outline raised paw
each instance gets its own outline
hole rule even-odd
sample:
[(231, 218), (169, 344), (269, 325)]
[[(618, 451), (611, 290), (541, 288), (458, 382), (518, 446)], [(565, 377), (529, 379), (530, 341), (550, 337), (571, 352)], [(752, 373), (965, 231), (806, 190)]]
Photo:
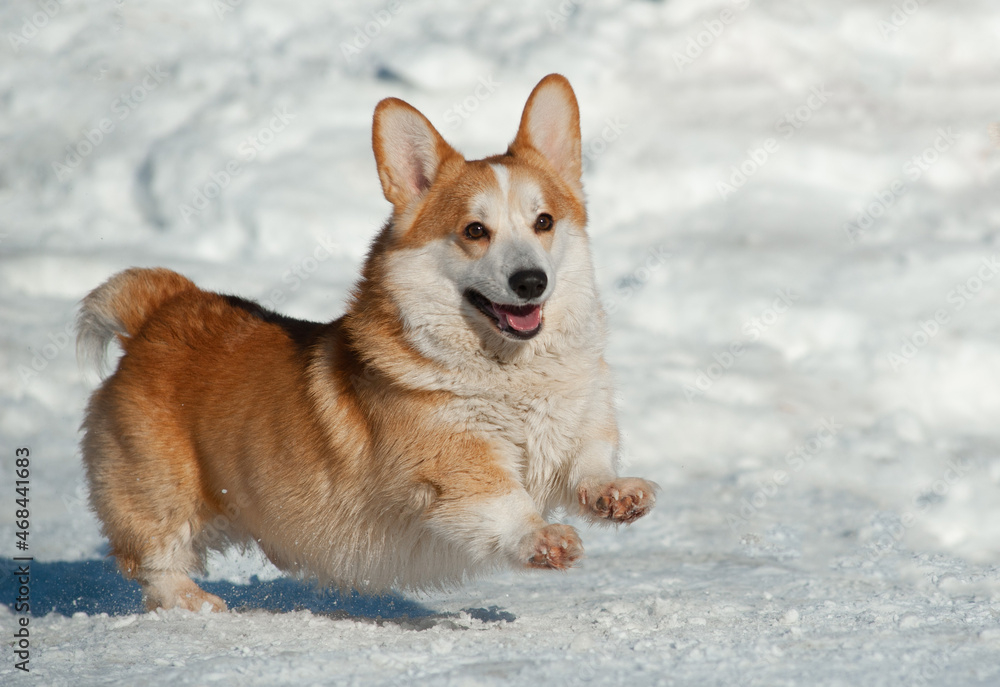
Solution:
[(522, 558), (529, 568), (563, 570), (571, 567), (573, 563), (583, 555), (583, 546), (575, 529), (571, 526), (558, 524), (550, 524), (525, 537), (522, 547), (523, 554)]
[(638, 478), (619, 478), (607, 483), (594, 486), (585, 485), (580, 487), (578, 493), (580, 504), (585, 514), (597, 519), (614, 523), (630, 523), (643, 516), (651, 509), (655, 502), (655, 496), (658, 486), (654, 483)]

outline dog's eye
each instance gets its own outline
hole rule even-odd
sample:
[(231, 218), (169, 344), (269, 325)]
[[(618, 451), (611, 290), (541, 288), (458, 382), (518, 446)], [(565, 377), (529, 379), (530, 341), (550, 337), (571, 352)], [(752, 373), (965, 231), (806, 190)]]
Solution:
[(473, 240), (477, 240), (488, 236), (488, 232), (482, 223), (475, 222), (466, 226), (464, 233), (466, 237)]
[(552, 216), (546, 213), (542, 213), (537, 217), (534, 228), (536, 232), (547, 232), (553, 228), (554, 222)]

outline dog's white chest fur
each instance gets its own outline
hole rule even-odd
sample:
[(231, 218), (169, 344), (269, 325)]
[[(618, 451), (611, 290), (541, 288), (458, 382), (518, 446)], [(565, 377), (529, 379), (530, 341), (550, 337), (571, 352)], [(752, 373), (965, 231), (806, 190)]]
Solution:
[(497, 365), (492, 374), (478, 375), (465, 388), (471, 393), (457, 396), (448, 411), (466, 427), (489, 437), (497, 446), (498, 452), (543, 513), (557, 506), (569, 506), (563, 497), (575, 459), (581, 454), (588, 422), (600, 421), (606, 415), (610, 384), (597, 359), (581, 355), (561, 357), (540, 357), (524, 364)]

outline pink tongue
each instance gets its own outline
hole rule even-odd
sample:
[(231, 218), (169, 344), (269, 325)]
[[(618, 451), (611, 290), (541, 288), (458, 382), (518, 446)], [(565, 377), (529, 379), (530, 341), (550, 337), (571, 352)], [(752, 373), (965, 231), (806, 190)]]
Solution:
[(504, 308), (494, 306), (495, 311), (500, 315), (502, 321), (511, 328), (520, 331), (531, 331), (539, 327), (541, 315), (541, 306), (536, 306), (517, 308), (518, 312), (513, 312)]

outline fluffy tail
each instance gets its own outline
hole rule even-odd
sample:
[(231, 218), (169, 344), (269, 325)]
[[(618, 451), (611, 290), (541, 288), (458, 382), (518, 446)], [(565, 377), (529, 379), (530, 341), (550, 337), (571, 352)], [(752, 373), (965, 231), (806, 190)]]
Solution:
[(76, 324), (77, 334), (77, 357), (81, 364), (96, 368), (103, 379), (107, 374), (107, 347), (116, 335), (122, 338), (135, 335), (151, 315), (164, 303), (180, 293), (198, 288), (190, 280), (170, 270), (162, 268), (132, 268), (116, 274), (86, 296), (82, 301)]

